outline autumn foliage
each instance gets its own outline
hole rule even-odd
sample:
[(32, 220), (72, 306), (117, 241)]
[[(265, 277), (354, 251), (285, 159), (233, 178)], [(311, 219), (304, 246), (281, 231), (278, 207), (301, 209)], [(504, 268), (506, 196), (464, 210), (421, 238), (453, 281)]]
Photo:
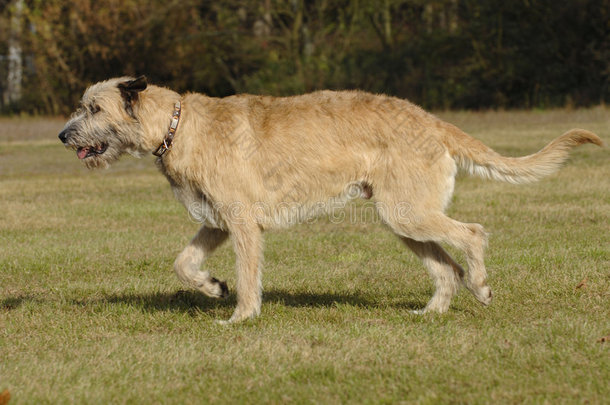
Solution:
[[(429, 108), (544, 107), (562, 105), (587, 105), (610, 101), (610, 0), (571, 0), (559, 3), (553, 0), (526, 1), (422, 0), (313, 0), (213, 1), (191, 0), (27, 0), (22, 14), (20, 39), (24, 61), (23, 98), (17, 105), (1, 107), (5, 110), (55, 114), (70, 112), (84, 88), (91, 82), (118, 75), (146, 74), (152, 81), (183, 91), (199, 91), (219, 96), (242, 92), (288, 95), (324, 88), (340, 89), (356, 88), (406, 97)], [(2, 1), (0, 5), (0, 54), (6, 54), (7, 43), (11, 35), (10, 20), (15, 1)], [(0, 90), (6, 89), (6, 64), (4, 58), (0, 62)]]

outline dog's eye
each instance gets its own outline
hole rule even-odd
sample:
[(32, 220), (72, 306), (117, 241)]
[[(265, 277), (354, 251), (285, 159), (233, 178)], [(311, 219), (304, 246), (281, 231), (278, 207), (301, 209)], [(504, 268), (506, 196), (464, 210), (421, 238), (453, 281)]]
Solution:
[(95, 114), (101, 111), (101, 107), (100, 106), (96, 104), (93, 104), (89, 106), (89, 110), (91, 114)]

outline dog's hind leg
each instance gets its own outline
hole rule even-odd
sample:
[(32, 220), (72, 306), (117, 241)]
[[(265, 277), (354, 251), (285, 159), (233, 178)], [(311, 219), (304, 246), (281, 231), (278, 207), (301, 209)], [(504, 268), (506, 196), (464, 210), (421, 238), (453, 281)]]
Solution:
[(405, 237), (400, 237), (401, 241), (415, 253), (422, 261), (428, 270), (435, 283), (436, 291), (422, 312), (427, 312), (432, 311), (442, 313), (447, 311), (452, 298), (456, 295), (462, 282), (465, 273), (461, 266), (455, 262), (447, 252), (438, 244), (434, 242), (421, 242)]
[[(484, 263), (483, 255), (487, 240), (487, 236), (481, 225), (473, 223), (461, 223), (446, 216), (440, 211), (430, 211), (410, 210), (406, 218), (391, 213), (398, 213), (393, 204), (385, 203), (390, 209), (379, 210), (381, 216), (396, 234), (401, 237), (425, 243), (446, 243), (464, 252), (468, 263), (468, 272), (464, 282), (467, 289), (484, 305), (490, 304), (492, 299), (491, 289), (487, 285), (487, 274)], [(448, 296), (446, 290), (453, 288), (455, 276), (449, 274), (449, 266), (452, 272), (456, 272), (454, 265), (458, 265), (446, 254), (442, 255), (439, 250), (436, 250), (436, 262), (431, 269), (430, 263), (434, 263), (434, 259), (427, 264), (438, 286), (440, 273), (442, 290), (438, 292), (440, 296)], [(441, 309), (444, 304), (442, 297), (438, 303), (435, 295), (429, 305), (433, 305), (435, 310)], [(451, 281), (442, 281), (446, 277)], [(423, 249), (415, 244), (416, 249)]]
[(220, 245), (227, 239), (228, 233), (222, 230), (210, 228), (203, 226), (189, 244), (178, 256), (174, 264), (174, 270), (178, 278), (187, 285), (199, 290), (210, 297), (221, 298), (225, 298), (228, 294), (228, 289), (225, 282), (222, 282), (211, 276), (208, 271), (203, 271), (199, 268), (208, 256)]

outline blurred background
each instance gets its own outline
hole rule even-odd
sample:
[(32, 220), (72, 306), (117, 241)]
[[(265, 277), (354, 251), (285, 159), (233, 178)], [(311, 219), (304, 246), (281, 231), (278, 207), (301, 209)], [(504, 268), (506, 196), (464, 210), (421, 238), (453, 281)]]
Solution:
[(405, 97), (429, 109), (539, 108), (594, 105), (610, 102), (610, 0), (349, 0), (220, 0), (0, 0), (0, 111), (4, 114), (26, 113), (52, 115), (70, 113), (88, 84), (114, 76), (146, 74), (150, 81), (181, 91), (196, 91), (219, 97), (241, 92), (287, 95), (322, 89), (360, 89)]

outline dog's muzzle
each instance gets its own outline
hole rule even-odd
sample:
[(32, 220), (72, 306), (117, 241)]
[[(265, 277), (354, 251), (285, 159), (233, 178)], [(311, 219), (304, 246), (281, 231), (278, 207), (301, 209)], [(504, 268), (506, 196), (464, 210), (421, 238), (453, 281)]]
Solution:
[(69, 134), (67, 130), (63, 130), (58, 136), (61, 142), (65, 144), (67, 141), (68, 136)]

